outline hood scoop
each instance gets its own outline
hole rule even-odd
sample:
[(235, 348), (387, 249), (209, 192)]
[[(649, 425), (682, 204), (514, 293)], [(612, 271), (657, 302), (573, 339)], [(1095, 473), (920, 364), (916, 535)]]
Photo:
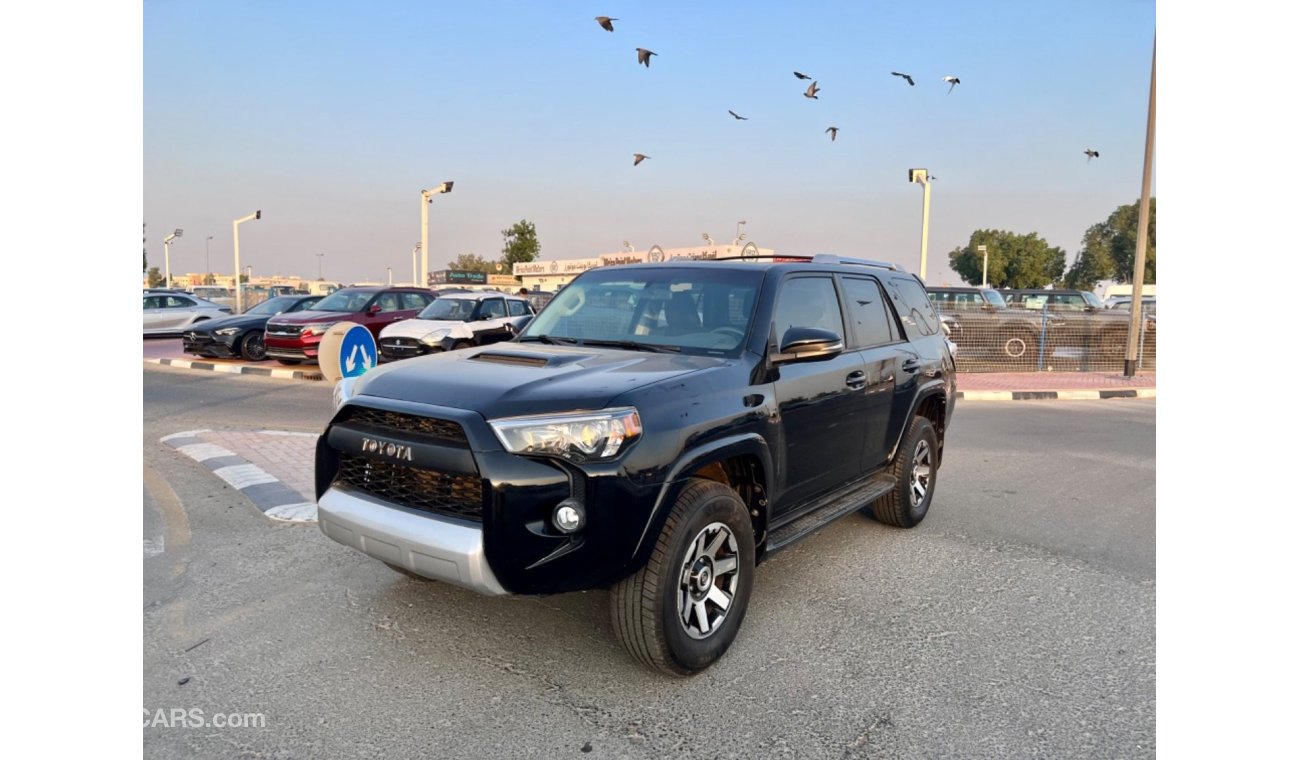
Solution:
[(489, 350), (476, 353), (467, 360), (520, 366), (541, 367), (558, 367), (580, 361), (588, 356), (583, 354), (565, 355), (552, 355), (529, 352), (518, 352), (498, 350)]

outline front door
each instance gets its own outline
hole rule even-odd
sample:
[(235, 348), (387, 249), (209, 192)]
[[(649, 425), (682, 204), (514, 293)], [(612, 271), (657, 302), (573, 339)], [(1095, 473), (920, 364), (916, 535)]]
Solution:
[[(773, 507), (774, 515), (785, 514), (820, 493), (829, 490), (856, 476), (862, 452), (863, 399), (867, 377), (860, 353), (848, 351), (828, 360), (783, 364), (778, 367), (774, 388), (780, 416), (785, 465), (781, 480), (783, 488)], [(846, 336), (840, 304), (831, 275), (792, 276), (781, 285), (774, 313), (773, 334), (777, 344), (772, 350), (777, 351), (787, 330), (793, 327), (813, 327), (830, 330), (841, 336)]]

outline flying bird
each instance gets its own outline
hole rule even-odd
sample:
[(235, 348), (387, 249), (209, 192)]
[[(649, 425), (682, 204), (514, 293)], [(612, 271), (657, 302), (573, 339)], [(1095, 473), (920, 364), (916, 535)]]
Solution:
[(810, 98), (817, 99), (818, 97), (816, 93), (820, 91), (816, 81), (814, 80), (807, 89), (804, 94), (805, 97)]
[(839, 128), (834, 126), (830, 126), (824, 131), (830, 133), (832, 141), (835, 141)]
[(896, 72), (891, 72), (892, 75), (903, 78), (911, 86), (915, 86), (913, 78), (909, 75), (904, 73)]
[(950, 84), (949, 94), (956, 85), (960, 83), (960, 79), (958, 77), (949, 75), (944, 77), (942, 81), (946, 82)]
[(737, 120), (748, 120), (748, 117), (744, 117), (739, 115), (733, 111), (729, 109), (727, 112)]
[(652, 157), (642, 154), (638, 153), (634, 153), (634, 166), (639, 165), (642, 161)]
[(809, 80), (813, 78), (797, 71), (794, 71), (794, 76), (801, 80)]
[(1088, 157), (1086, 161), (1090, 162), (1092, 158), (1096, 158), (1100, 155), (1098, 151), (1091, 149), (1086, 149), (1084, 154)]
[(650, 57), (658, 54), (649, 50), (641, 48), (636, 48), (638, 64), (642, 64), (649, 69), (650, 65)]
[(619, 19), (602, 16), (596, 16), (595, 20), (605, 31), (613, 32), (614, 28), (612, 22)]

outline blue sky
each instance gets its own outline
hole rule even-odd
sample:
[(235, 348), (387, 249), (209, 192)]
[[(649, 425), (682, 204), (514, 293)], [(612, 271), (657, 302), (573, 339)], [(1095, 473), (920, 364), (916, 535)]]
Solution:
[[(258, 273), (315, 276), (320, 252), (325, 278), (349, 281), (409, 278), (411, 246), (419, 239), (419, 189), (450, 178), (454, 193), (436, 198), (431, 210), (431, 267), (462, 253), (499, 256), (502, 229), (524, 217), (536, 223), (545, 258), (584, 257), (617, 250), (626, 239), (639, 247), (692, 245), (705, 233), (729, 240), (741, 218), (755, 243), (785, 253), (833, 252), (894, 260), (914, 271), (919, 267), (920, 187), (906, 183), (906, 169), (924, 165), (937, 177), (932, 189), (929, 282), (957, 282), (946, 256), (978, 227), (1038, 233), (1073, 258), (1085, 229), (1139, 195), (1155, 3), (1102, 0), (1092, 2), (775, 3), (486, 2), (464, 3), (144, 2), (144, 210), (151, 264), (162, 262), (161, 237), (176, 226), (186, 233), (172, 248), (173, 272), (202, 271), (205, 237), (212, 235), (212, 269), (231, 271), (231, 220), (260, 207), (264, 219), (241, 226), (241, 258)], [(820, 99), (805, 99), (795, 69), (818, 78)], [(636, 65), (635, 47), (657, 51), (649, 70)], [(612, 35), (596, 26), (595, 15), (619, 17)], [(963, 80), (950, 95), (941, 78), (949, 73)], [(915, 88), (888, 74), (892, 69), (913, 74)], [(1097, 148), (1102, 158), (1087, 163), (1083, 149)], [(653, 158), (633, 169), (634, 151)], [(823, 130), (841, 128), (834, 144)], [(751, 118), (737, 123), (727, 109)]]

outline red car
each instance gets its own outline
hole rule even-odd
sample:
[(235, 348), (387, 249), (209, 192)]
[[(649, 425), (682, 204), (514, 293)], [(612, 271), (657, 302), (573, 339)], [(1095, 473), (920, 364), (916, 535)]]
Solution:
[(324, 333), (334, 324), (343, 321), (350, 321), (366, 326), (377, 340), (380, 331), (392, 323), (413, 317), (436, 298), (436, 294), (429, 290), (412, 287), (356, 287), (339, 290), (322, 299), (312, 310), (275, 316), (267, 322), (265, 334), (266, 356), (288, 365), (317, 361), (319, 343)]

